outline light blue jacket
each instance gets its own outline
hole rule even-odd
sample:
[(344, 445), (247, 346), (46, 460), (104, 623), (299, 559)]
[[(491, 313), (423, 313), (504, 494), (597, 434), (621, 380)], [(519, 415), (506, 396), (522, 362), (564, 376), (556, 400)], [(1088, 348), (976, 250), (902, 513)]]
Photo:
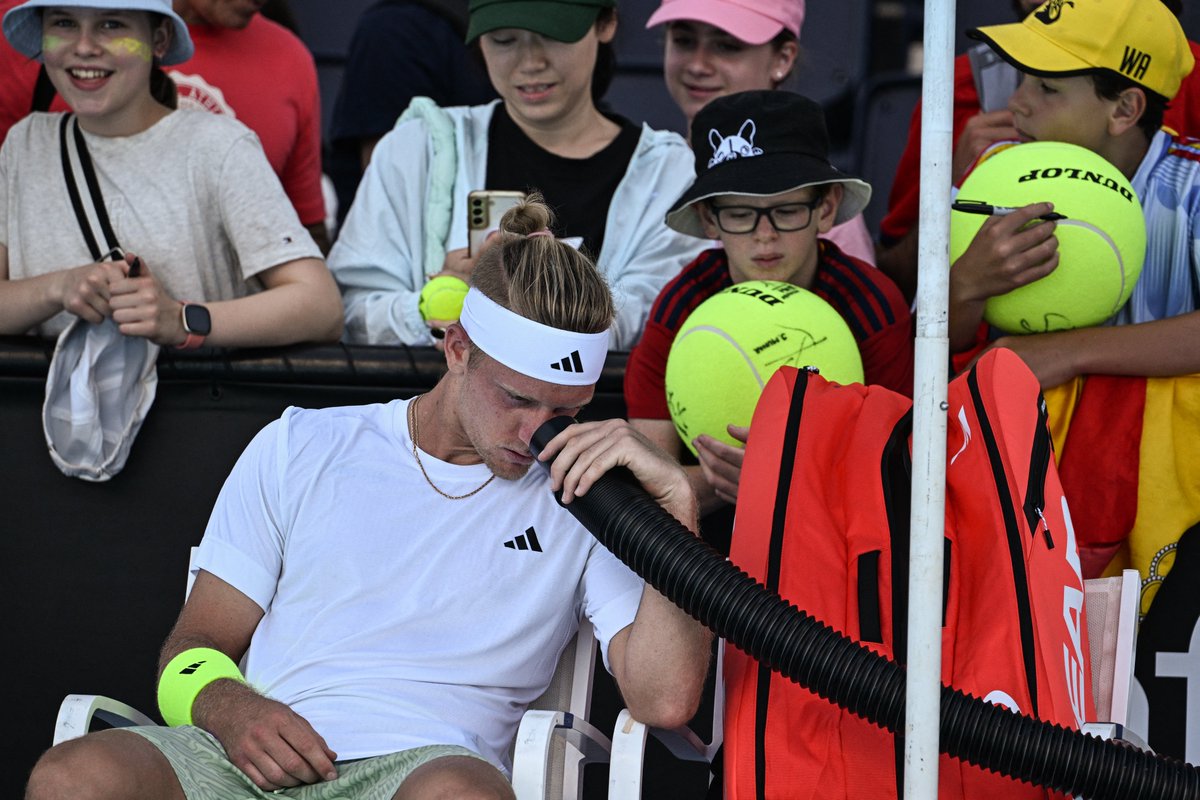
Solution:
[[(485, 187), (489, 125), (494, 105), (442, 109), (422, 98), (415, 101), (393, 129), (378, 143), (328, 262), (342, 290), (345, 304), (347, 342), (377, 344), (429, 344), (433, 341), (418, 309), (419, 292), (429, 276), (441, 271), (446, 251), (467, 246), (467, 192)], [(596, 264), (613, 291), (617, 312), (609, 347), (628, 351), (640, 336), (648, 312), (661, 287), (704, 248), (708, 242), (671, 231), (664, 223), (665, 213), (693, 180), (692, 152), (678, 134), (643, 127), (635, 152), (609, 206), (603, 248)]]

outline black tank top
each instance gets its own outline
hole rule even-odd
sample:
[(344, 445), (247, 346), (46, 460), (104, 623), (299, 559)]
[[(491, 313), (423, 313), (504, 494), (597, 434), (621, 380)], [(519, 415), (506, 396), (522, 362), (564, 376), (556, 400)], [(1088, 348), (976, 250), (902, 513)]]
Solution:
[(606, 220), (612, 196), (626, 172), (640, 136), (640, 129), (627, 119), (611, 114), (605, 115), (620, 126), (620, 132), (610, 144), (592, 156), (583, 159), (567, 158), (550, 153), (532, 141), (514, 122), (501, 102), (496, 107), (490, 123), (488, 138), (489, 150), (485, 188), (499, 190), (540, 191), (556, 216), (555, 235), (561, 237), (582, 236), (584, 250), (595, 259), (603, 246)]

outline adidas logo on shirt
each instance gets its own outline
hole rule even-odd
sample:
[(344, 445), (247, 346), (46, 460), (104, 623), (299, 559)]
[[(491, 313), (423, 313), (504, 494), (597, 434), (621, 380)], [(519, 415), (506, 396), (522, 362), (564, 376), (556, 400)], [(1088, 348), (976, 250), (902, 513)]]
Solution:
[(575, 350), (568, 356), (563, 357), (559, 362), (549, 364), (551, 369), (571, 373), (582, 373), (584, 370), (579, 351)]
[(524, 533), (504, 542), (503, 546), (510, 549), (521, 550), (529, 550), (535, 552), (544, 552), (536, 535), (535, 529), (531, 526)]

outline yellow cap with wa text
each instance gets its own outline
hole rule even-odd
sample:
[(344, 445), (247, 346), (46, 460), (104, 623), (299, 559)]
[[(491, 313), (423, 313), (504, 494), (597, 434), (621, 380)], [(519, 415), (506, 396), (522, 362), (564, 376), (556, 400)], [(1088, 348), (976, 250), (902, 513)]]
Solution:
[(983, 27), (969, 31), (969, 37), (984, 41), (1001, 56), (1023, 72), (1044, 76), (1066, 76), (1088, 74), (1100, 69), (1111, 70), (1168, 99), (1174, 98), (1183, 79), (1192, 71), (1195, 62), (1186, 36), (1178, 20), (1161, 0), (1048, 0), (1019, 23)]

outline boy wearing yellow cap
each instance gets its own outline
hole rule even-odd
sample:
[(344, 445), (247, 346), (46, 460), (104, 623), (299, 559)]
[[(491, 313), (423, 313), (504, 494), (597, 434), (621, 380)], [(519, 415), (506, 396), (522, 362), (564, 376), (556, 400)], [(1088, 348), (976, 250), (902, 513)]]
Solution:
[[(1163, 111), (1195, 64), (1185, 35), (1177, 20), (1160, 0), (1050, 0), (1020, 23), (985, 27), (969, 32), (1024, 73), (1021, 84), (1009, 102), (1021, 140), (1063, 141), (1086, 147), (1110, 161), (1129, 178), (1143, 206), (1147, 227), (1147, 252), (1142, 274), (1129, 301), (1106, 326), (1000, 339), (996, 344), (1018, 351), (1046, 387), (1057, 385), (1078, 375), (1095, 373), (1154, 376), (1189, 374), (1200, 369), (1200, 257), (1195, 249), (1200, 229), (1200, 141), (1180, 137), (1161, 128)], [(950, 337), (953, 351), (967, 350), (980, 323), (985, 300), (1049, 274), (1059, 263), (1053, 222), (1030, 223), (1051, 210), (1050, 203), (1038, 203), (988, 221), (951, 272)]]

